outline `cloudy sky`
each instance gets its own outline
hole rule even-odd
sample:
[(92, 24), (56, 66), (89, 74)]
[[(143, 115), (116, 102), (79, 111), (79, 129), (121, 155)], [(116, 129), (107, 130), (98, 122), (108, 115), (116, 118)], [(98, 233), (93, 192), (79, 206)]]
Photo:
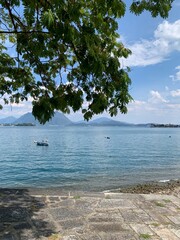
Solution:
[(133, 54), (125, 61), (123, 61), (123, 65), (132, 67), (130, 75), (132, 80), (132, 84), (130, 88), (131, 95), (133, 96), (134, 100), (128, 107), (129, 110), (127, 115), (118, 115), (116, 119), (124, 121), (139, 123), (140, 122), (180, 123), (180, 14), (179, 16), (180, 8), (180, 0), (175, 0), (173, 7), (169, 15), (168, 19), (156, 18), (152, 18), (150, 14), (146, 12), (139, 16), (134, 16), (128, 13), (125, 18), (119, 21), (119, 32), (124, 43), (127, 46), (132, 50)]
[[(114, 118), (116, 120), (134, 123), (146, 123), (150, 122), (165, 123), (180, 123), (180, 14), (180, 0), (175, 0), (171, 11), (168, 18), (165, 20), (159, 17), (153, 19), (149, 13), (145, 12), (139, 16), (134, 16), (127, 11), (126, 16), (122, 19), (119, 20), (119, 27), (120, 41), (123, 41), (124, 45), (130, 49), (134, 53), (126, 60), (121, 60), (122, 67), (129, 66), (131, 67), (130, 76), (132, 80), (132, 84), (130, 87), (130, 92), (134, 100), (133, 102), (128, 105), (128, 112), (126, 115), (120, 114)], [(0, 118), (12, 115), (15, 116), (19, 116), (31, 110), (31, 104), (29, 103), (23, 103), (18, 106), (7, 106), (0, 113)], [(83, 119), (81, 112), (67, 116), (72, 120), (77, 121)], [(127, 5), (132, 2), (131, 0), (126, 0)], [(93, 118), (102, 117), (99, 115)], [(103, 114), (103, 116), (108, 116), (108, 114)]]

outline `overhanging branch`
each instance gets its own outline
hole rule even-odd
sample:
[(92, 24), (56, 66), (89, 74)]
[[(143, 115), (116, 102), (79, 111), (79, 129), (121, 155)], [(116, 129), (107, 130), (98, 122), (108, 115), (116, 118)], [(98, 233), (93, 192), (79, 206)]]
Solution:
[(12, 31), (0, 31), (0, 34), (23, 34), (21, 33), (27, 34), (36, 33), (49, 34), (49, 32), (45, 31), (31, 30), (33, 31), (18, 31), (14, 30)]
[(5, 4), (8, 10), (10, 18), (11, 18), (11, 21), (13, 25), (15, 30), (17, 30), (17, 27), (14, 20), (12, 12), (10, 8), (10, 4), (6, 1), (5, 0)]

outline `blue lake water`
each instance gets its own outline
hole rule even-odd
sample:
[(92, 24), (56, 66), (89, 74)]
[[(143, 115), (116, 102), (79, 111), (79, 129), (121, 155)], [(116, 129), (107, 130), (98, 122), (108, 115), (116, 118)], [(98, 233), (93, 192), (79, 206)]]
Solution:
[[(113, 127), (66, 127), (62, 128), (52, 127), (47, 128), (29, 127), (0, 127), (0, 187), (56, 187), (65, 189), (84, 190), (105, 190), (133, 184), (146, 182), (180, 178), (180, 129), (170, 128), (169, 129), (163, 128)], [(49, 140), (49, 147), (36, 146), (33, 140), (41, 140), (46, 138)], [(110, 139), (106, 139), (107, 135)]]

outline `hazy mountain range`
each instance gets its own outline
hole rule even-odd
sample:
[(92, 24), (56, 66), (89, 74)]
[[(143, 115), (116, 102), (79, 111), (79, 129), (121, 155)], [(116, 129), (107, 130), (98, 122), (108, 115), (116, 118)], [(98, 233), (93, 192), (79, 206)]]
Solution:
[(11, 116), (9, 117), (5, 117), (7, 118), (0, 119), (0, 124), (11, 124), (16, 121), (16, 118)]
[[(41, 125), (38, 120), (36, 120), (32, 113), (29, 112), (25, 114), (18, 118), (10, 117), (5, 118), (1, 119), (0, 120), (0, 124), (13, 124), (17, 125), (18, 124), (33, 124), (39, 126)], [(54, 116), (50, 121), (45, 124), (45, 126), (50, 125), (57, 125), (62, 126), (71, 125), (72, 123), (65, 115), (59, 112), (55, 112)]]
[[(59, 112), (55, 112), (54, 116), (50, 121), (45, 124), (45, 126), (51, 126), (49, 125), (56, 126), (71, 126), (69, 125), (78, 126), (122, 126), (147, 126), (150, 124), (139, 124), (137, 125), (124, 122), (116, 121), (115, 120), (103, 117), (99, 118), (95, 120), (89, 121), (73, 122), (66, 117), (63, 113)], [(18, 118), (12, 117), (8, 117), (1, 119), (0, 120), (0, 124), (16, 124), (14, 125), (21, 124), (33, 124), (38, 126), (42, 125), (33, 117), (32, 113), (27, 113)]]
[[(46, 125), (62, 125), (60, 126), (70, 125), (72, 122), (63, 114), (59, 112), (55, 112), (54, 116), (50, 121), (45, 124)], [(33, 123), (31, 124), (40, 125), (41, 125), (38, 120), (36, 120), (34, 116), (33, 117), (32, 113), (27, 113), (23, 115), (19, 118), (15, 120), (14, 124)]]
[(84, 125), (99, 126), (132, 126), (135, 124), (132, 124), (124, 122), (114, 120), (109, 118), (103, 117), (93, 120), (86, 122), (88, 121), (82, 121), (75, 124), (78, 125)]

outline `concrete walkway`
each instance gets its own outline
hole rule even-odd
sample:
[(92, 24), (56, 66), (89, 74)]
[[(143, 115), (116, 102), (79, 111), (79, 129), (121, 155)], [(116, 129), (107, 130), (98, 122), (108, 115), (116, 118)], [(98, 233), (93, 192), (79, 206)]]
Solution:
[(176, 240), (180, 239), (180, 192), (178, 191), (176, 195), (135, 194), (113, 193), (95, 193), (73, 192), (64, 192), (56, 190), (37, 190), (0, 189), (0, 240), (39, 240), (43, 239), (52, 240), (130, 240), (138, 239), (169, 240)]

